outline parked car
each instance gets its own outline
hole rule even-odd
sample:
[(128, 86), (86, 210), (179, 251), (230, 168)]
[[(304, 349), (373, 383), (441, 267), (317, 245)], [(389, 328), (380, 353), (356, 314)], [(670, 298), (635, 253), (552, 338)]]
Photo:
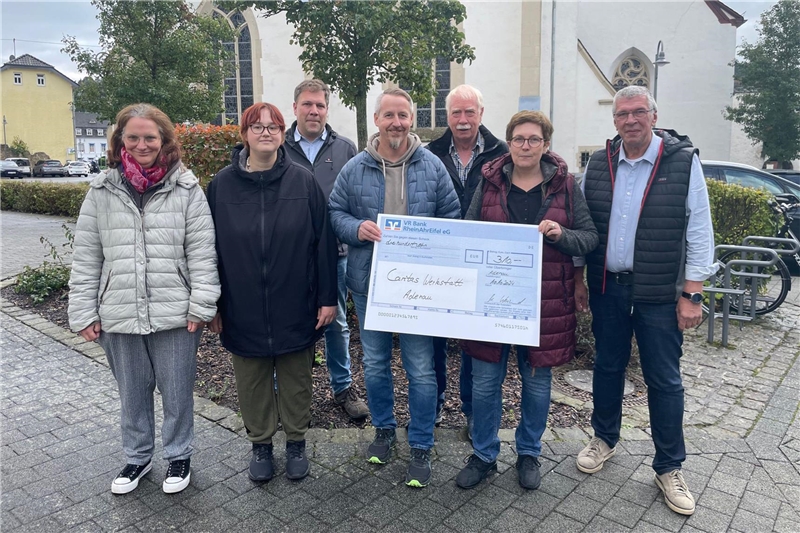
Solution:
[(770, 173), (791, 181), (796, 184), (800, 185), (800, 170), (774, 169), (766, 169), (766, 171)]
[(87, 162), (90, 166), (90, 169), (92, 174), (96, 174), (100, 172), (100, 169), (97, 161), (95, 160), (91, 160)]
[(87, 163), (80, 161), (70, 161), (66, 168), (68, 176), (87, 176), (91, 173), (91, 169)]
[(59, 160), (43, 160), (36, 163), (33, 169), (33, 176), (59, 176), (63, 177), (67, 175), (67, 171)]
[(31, 177), (31, 167), (29, 159), (25, 158), (17, 157), (9, 157), (4, 160), (14, 162), (18, 165), (19, 169), (23, 176)]
[(20, 168), (15, 161), (2, 160), (4, 161), (0, 161), (0, 176), (5, 178), (18, 179), (22, 179), (23, 175)]
[[(778, 176), (748, 165), (730, 162), (710, 161), (702, 161), (705, 177), (741, 186), (766, 190), (774, 195), (793, 195), (800, 200), (800, 185)], [(800, 235), (800, 208), (795, 208), (790, 213), (794, 219), (790, 227), (796, 235)], [(794, 268), (790, 264), (790, 269)]]

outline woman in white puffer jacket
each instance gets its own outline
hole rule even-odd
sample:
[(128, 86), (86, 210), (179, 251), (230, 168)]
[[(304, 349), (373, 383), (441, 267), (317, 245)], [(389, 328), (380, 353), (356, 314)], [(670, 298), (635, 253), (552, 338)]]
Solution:
[(137, 488), (140, 479), (151, 470), (155, 443), (153, 392), (157, 385), (162, 395), (164, 415), (162, 430), (163, 454), (169, 465), (163, 487), (165, 493), (180, 492), (189, 484), (193, 434), (193, 389), (196, 371), (196, 354), (204, 324), (215, 316), (220, 291), (214, 228), (208, 203), (196, 177), (182, 165), (173, 124), (163, 112), (149, 104), (134, 104), (123, 109), (117, 116), (108, 154), (109, 170), (93, 180), (78, 218), (70, 283), (69, 318), (71, 328), (88, 341), (97, 340), (105, 350), (113, 374), (118, 383), (121, 405), (122, 442), (128, 462), (112, 483), (112, 493), (125, 494)]

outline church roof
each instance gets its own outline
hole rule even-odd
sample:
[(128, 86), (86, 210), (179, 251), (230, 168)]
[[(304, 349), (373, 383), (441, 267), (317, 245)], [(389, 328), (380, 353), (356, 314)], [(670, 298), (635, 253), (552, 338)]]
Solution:
[(74, 86), (78, 86), (75, 82), (49, 64), (29, 54), (24, 54), (15, 58), (13, 56), (4, 64), (0, 68), (0, 72), (12, 68), (33, 68), (41, 70), (48, 70), (57, 74), (66, 80)]
[(719, 0), (705, 0), (706, 4), (716, 16), (720, 24), (730, 24), (737, 28), (744, 24), (746, 21), (743, 16)]

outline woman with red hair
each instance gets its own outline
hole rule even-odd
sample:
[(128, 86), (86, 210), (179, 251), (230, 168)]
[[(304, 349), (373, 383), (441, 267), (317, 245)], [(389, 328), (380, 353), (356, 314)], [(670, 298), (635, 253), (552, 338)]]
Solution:
[(312, 397), (312, 367), (315, 343), (335, 316), (337, 303), (336, 265), (338, 257), (336, 242), (329, 226), (325, 198), (312, 173), (287, 157), (284, 146), (285, 121), (279, 110), (270, 103), (257, 103), (242, 114), (240, 132), (243, 142), (234, 149), (231, 164), (220, 171), (208, 187), (208, 198), (215, 224), (222, 293), (218, 303), (219, 313), (209, 326), (212, 331), (220, 333), (223, 346), (231, 352), (242, 419), (253, 447), (248, 476), (255, 481), (268, 481), (274, 474), (272, 439), (280, 420), (286, 435), (286, 474), (289, 479), (301, 479), (310, 473), (305, 450), (305, 434), (309, 426)]

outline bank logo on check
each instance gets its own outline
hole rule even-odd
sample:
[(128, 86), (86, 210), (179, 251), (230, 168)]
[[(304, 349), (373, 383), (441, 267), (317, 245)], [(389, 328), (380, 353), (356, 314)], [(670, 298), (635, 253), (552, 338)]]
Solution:
[(401, 231), (401, 219), (394, 219), (386, 218), (384, 224), (384, 231)]

